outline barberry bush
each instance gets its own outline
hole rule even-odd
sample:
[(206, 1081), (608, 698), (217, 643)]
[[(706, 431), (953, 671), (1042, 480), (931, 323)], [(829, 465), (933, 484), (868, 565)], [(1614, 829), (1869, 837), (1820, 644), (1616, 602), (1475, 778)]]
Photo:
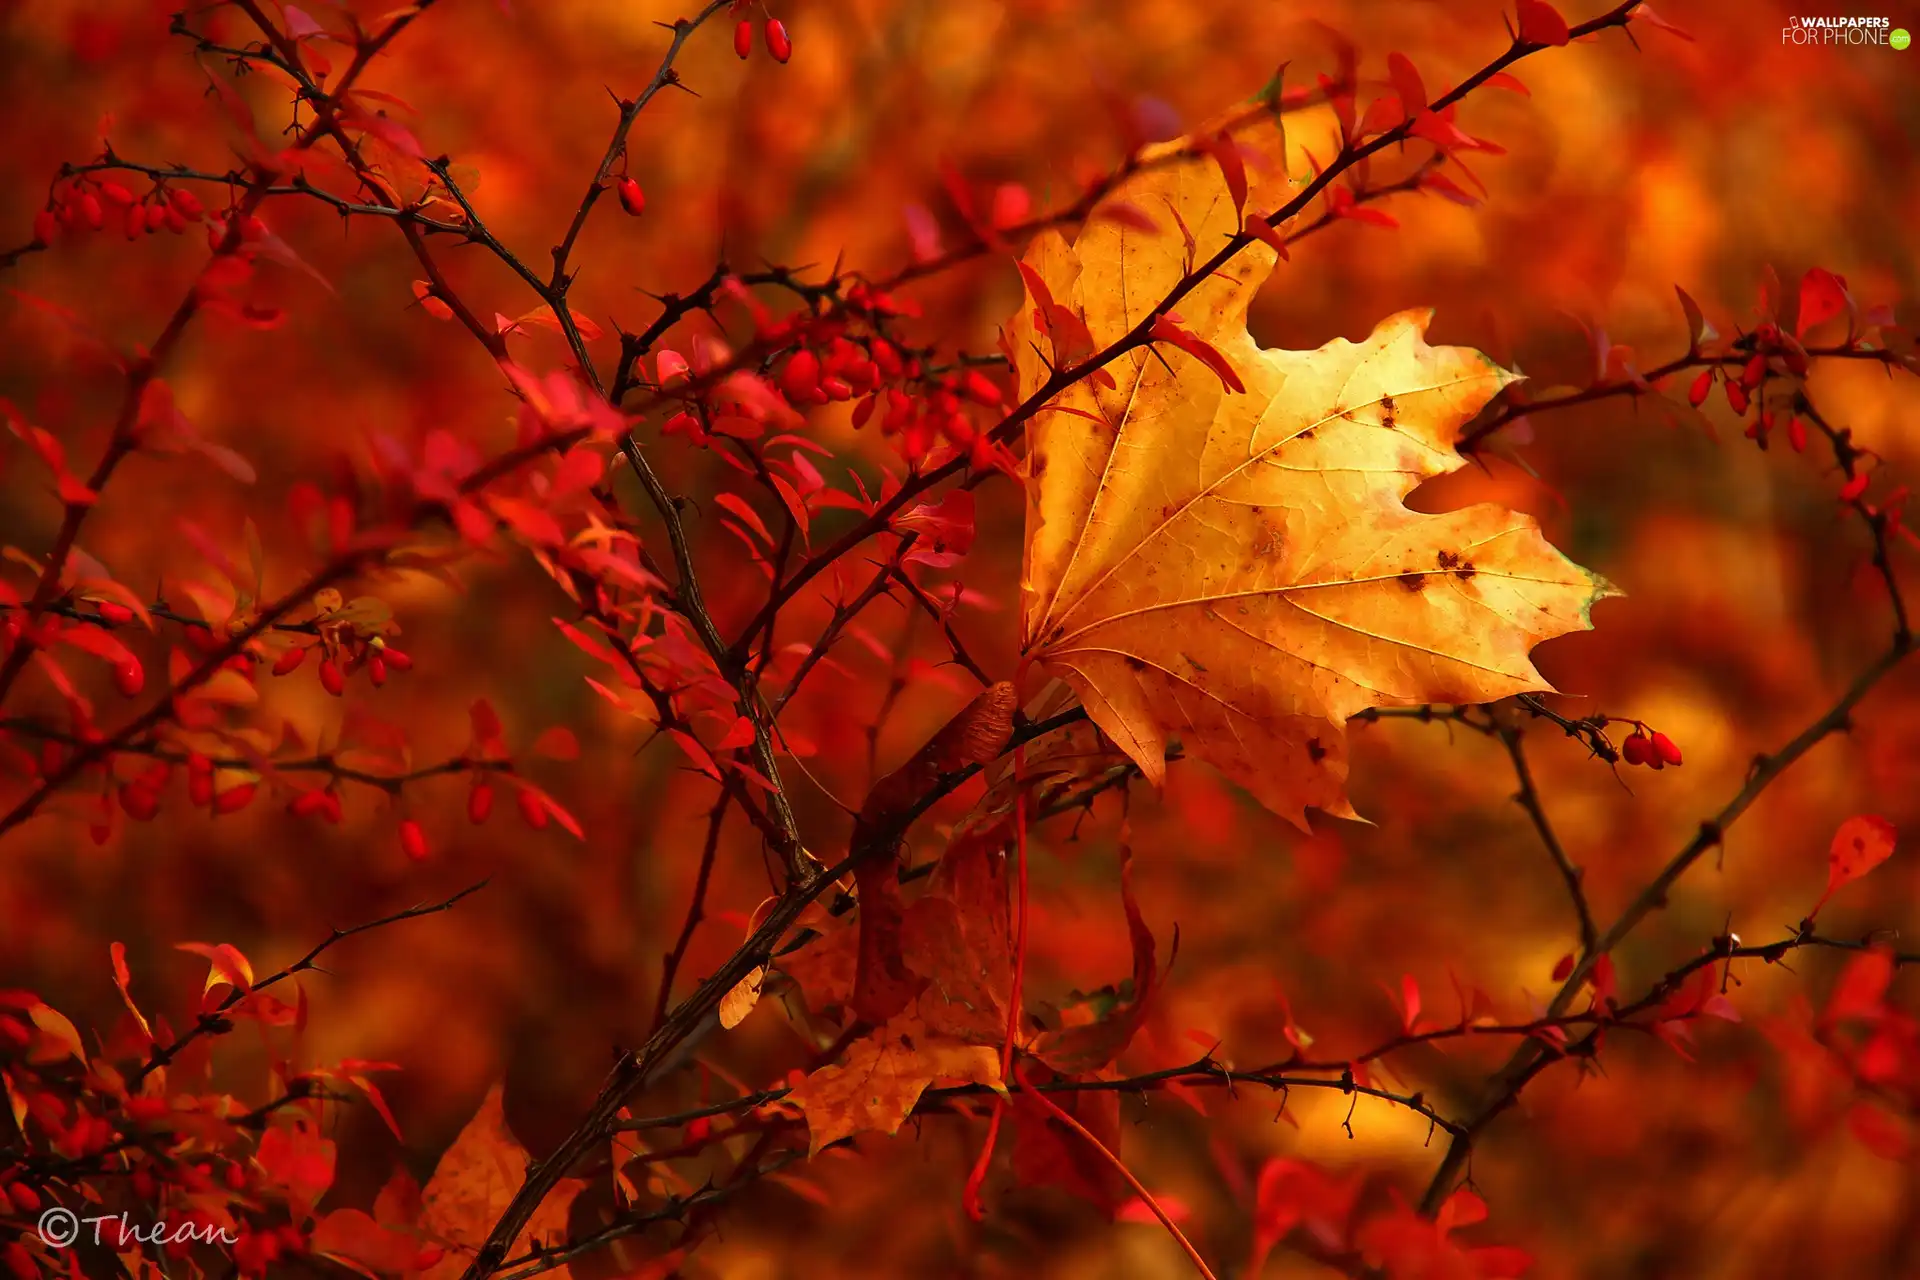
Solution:
[(1328, 1275), (1393, 1277), (1910, 1275), (1920, 1268), (1920, 1031), (1911, 979), (1919, 691), (1910, 665), (1915, 379), (1920, 90), (1889, 22), (1824, 27), (1775, 5), (1006, 0), (714, 1), (49, 3), (5, 11), (0, 382), (0, 1264), (10, 1276)]

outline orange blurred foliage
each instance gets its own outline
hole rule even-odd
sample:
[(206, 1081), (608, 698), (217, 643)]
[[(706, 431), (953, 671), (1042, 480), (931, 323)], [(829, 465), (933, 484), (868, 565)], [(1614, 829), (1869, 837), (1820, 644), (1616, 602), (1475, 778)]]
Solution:
[[(297, 590), (301, 626), (202, 688), (203, 740), (163, 779), (129, 751), (0, 832), (0, 1033), (10, 1097), (36, 1072), (146, 1055), (227, 998), (252, 1022), (195, 1039), (161, 1072), (174, 1094), (265, 1102), (277, 1063), (333, 1064), (323, 1130), (338, 1156), (319, 1207), (333, 1239), (377, 1239), (396, 1272), (459, 1272), (388, 1238), (417, 1219), (389, 1198), (431, 1173), (501, 1080), (512, 1179), (573, 1135), (617, 1062), (766, 922), (790, 872), (846, 858), (863, 798), (992, 681), (1018, 678), (1023, 497), (992, 455), (798, 587), (768, 625), (768, 579), (830, 548), (908, 473), (901, 434), (790, 362), (782, 318), (843, 303), (819, 281), (899, 281), (885, 328), (982, 434), (1005, 413), (996, 337), (1024, 300), (1015, 261), (1033, 228), (1132, 153), (1255, 100), (1284, 64), (1287, 173), (1299, 184), (1340, 155), (1339, 114), (1315, 79), (1355, 57), (1357, 113), (1405, 88), (1398, 52), (1435, 98), (1509, 49), (1501, 4), (1368, 0), (776, 0), (732, 10), (640, 0), (42, 2), (0, 6), (0, 254), (9, 301), (0, 311), (0, 617), (19, 621), (70, 512), (84, 511), (68, 620), (163, 600), (184, 618), (98, 628), (0, 678), (0, 816), (85, 748), (73, 697), (110, 733), (150, 710), (250, 610)], [(1501, 149), (1454, 155), (1444, 186), (1374, 195), (1292, 246), (1250, 316), (1262, 344), (1306, 351), (1407, 308), (1437, 306), (1431, 341), (1479, 348), (1529, 379), (1485, 413), (1469, 466), (1420, 490), (1421, 511), (1492, 502), (1537, 516), (1551, 542), (1625, 591), (1535, 656), (1558, 696), (1352, 723), (1352, 821), (1302, 834), (1190, 759), (1156, 793), (1097, 743), (1064, 765), (1029, 746), (1025, 1006), (1081, 1026), (1135, 994), (1122, 862), (1164, 971), (1110, 1080), (1200, 1065), (1164, 1086), (1049, 1094), (1169, 1207), (1216, 1273), (1492, 1275), (1530, 1254), (1534, 1277), (1920, 1275), (1920, 1059), (1912, 972), (1875, 952), (1807, 944), (1836, 828), (1859, 815), (1920, 827), (1920, 673), (1896, 665), (1774, 781), (1768, 765), (1888, 650), (1889, 584), (1915, 581), (1894, 491), (1920, 469), (1912, 358), (1920, 284), (1920, 51), (1785, 38), (1810, 5), (1661, 0), (1658, 15), (1530, 55), (1461, 103), (1451, 124)], [(806, 1124), (777, 1091), (870, 1029), (824, 1016), (820, 989), (853, 986), (854, 944), (832, 889), (796, 923), (827, 935), (798, 985), (775, 976), (736, 1028), (702, 1027), (626, 1116), (714, 1113), (600, 1137), (565, 1173), (575, 1240), (633, 1216), (632, 1235), (571, 1262), (575, 1276), (1184, 1276), (1191, 1262), (1098, 1154), (1016, 1091), (975, 1224), (961, 1200), (996, 1103), (986, 1080), (807, 1160)], [(1767, 366), (1782, 402), (1739, 384), (1749, 345), (1696, 405), (1683, 287), (1728, 343), (1829, 302), (1814, 268), (1844, 279), (1804, 346), (1830, 351), (1868, 333), (1897, 356)], [(1820, 937), (1897, 949), (1920, 928), (1920, 866), (1902, 846), (1819, 908)], [(900, 865), (929, 868), (970, 816), (1005, 821), (1018, 783), (1005, 766), (910, 815)], [(384, 190), (354, 171), (271, 60), (293, 46), (323, 86), (392, 28), (357, 80), (350, 131)], [(647, 337), (628, 407), (665, 504), (612, 446), (625, 425), (576, 378), (551, 276), (563, 241), (567, 308), (604, 389)], [(604, 656), (593, 584), (615, 582), (675, 680), (665, 704)], [(668, 349), (699, 379), (724, 344), (768, 376), (704, 423), (679, 422)], [(1516, 1043), (1552, 1053), (1419, 1211), (1454, 1124), (1478, 1116)], [(61, 1182), (23, 1105), (0, 1111), (0, 1186)], [(677, 615), (696, 606), (757, 659), (744, 700)], [(393, 536), (428, 525), (383, 572), (313, 579), (359, 533)], [(484, 881), (452, 908), (346, 938), (281, 984), (251, 988), (343, 930)], [(312, 140), (302, 179), (284, 172), (220, 241), (250, 165)], [(486, 504), (453, 497), (461, 475), (520, 446), (537, 455)], [(1659, 771), (1595, 757), (1645, 725), (1685, 754)], [(86, 488), (126, 414), (171, 446), (129, 452), (92, 502)], [(201, 299), (144, 396), (125, 391), (185, 296)], [(1651, 900), (1646, 888), (1756, 776), (1766, 781)], [(1558, 1053), (1593, 1030), (1604, 982), (1640, 1024), (1608, 1028), (1591, 1060)], [(1416, 135), (1371, 160), (1365, 183), (1393, 183), (1435, 153)], [(1602, 964), (1584, 949), (1574, 895), (1599, 931), (1645, 907)], [(1239, 1075), (1294, 1059), (1336, 1065), (1282, 1092)], [(549, 423), (599, 447), (538, 457)], [(673, 44), (672, 75), (607, 145)], [(1676, 361), (1656, 390), (1587, 396)], [(16, 1195), (0, 1232), (29, 1242), (34, 1215)], [(1920, 28), (1920, 7), (1881, 0), (1890, 25)], [(804, 850), (769, 838), (785, 803)], [(773, 1172), (720, 1198), (739, 1165)], [(719, 268), (762, 281), (729, 297)]]

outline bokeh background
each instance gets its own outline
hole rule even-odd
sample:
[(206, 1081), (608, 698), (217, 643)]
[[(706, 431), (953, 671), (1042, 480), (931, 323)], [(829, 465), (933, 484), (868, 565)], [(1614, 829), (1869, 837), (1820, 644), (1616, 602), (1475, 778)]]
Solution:
[[(387, 588), (417, 670), (352, 700), (355, 718), (406, 726), (422, 763), (462, 749), (469, 701), (489, 697), (518, 749), (555, 724), (579, 734), (580, 759), (526, 764), (587, 826), (584, 842), (501, 815), (472, 828), (458, 780), (409, 789), (436, 852), (423, 866), (401, 856), (390, 804), (361, 793), (335, 828), (262, 804), (228, 819), (175, 810), (95, 848), (74, 825), (45, 819), (0, 843), (0, 987), (30, 987), (86, 1027), (118, 1016), (107, 944), (124, 941), (142, 1002), (181, 1019), (205, 970), (177, 941), (234, 942), (267, 972), (344, 926), (490, 878), (459, 910), (349, 942), (309, 981), (309, 1055), (397, 1062), (382, 1082), (406, 1141), (362, 1107), (341, 1112), (335, 1204), (366, 1204), (398, 1164), (423, 1174), (498, 1078), (516, 1134), (537, 1154), (571, 1125), (620, 1047), (639, 1043), (690, 890), (711, 789), (585, 686), (586, 662), (549, 622), (566, 604), (523, 554), (463, 564), (460, 591), (425, 579)], [(1345, 223), (1295, 249), (1253, 316), (1267, 344), (1310, 348), (1407, 306), (1437, 305), (1434, 340), (1476, 344), (1550, 388), (1592, 379), (1591, 326), (1654, 365), (1686, 350), (1677, 283), (1725, 330), (1753, 318), (1764, 272), (1839, 271), (1860, 300), (1920, 317), (1920, 51), (1783, 44), (1789, 14), (1834, 6), (1662, 0), (1691, 43), (1645, 26), (1530, 59), (1517, 70), (1532, 96), (1484, 90), (1462, 107), (1461, 124), (1509, 149), (1477, 160), (1485, 207), (1398, 196), (1399, 230)], [(1385, 55), (1406, 52), (1434, 89), (1469, 75), (1506, 43), (1499, 4), (1224, 0), (782, 0), (794, 59), (734, 58), (724, 16), (696, 35), (677, 64), (690, 93), (667, 91), (638, 120), (627, 167), (649, 194), (642, 219), (600, 205), (577, 252), (576, 309), (636, 331), (658, 314), (650, 295), (696, 286), (717, 261), (893, 269), (910, 260), (909, 204), (963, 239), (939, 166), (984, 192), (1016, 182), (1048, 209), (1123, 154), (1120, 118), (1198, 122), (1258, 90), (1284, 62), (1289, 84), (1335, 69), (1340, 38), (1358, 47), (1363, 103), (1386, 90)], [(1698, 414), (1674, 390), (1665, 406), (1621, 400), (1532, 418), (1530, 436), (1425, 495), (1436, 505), (1492, 498), (1539, 515), (1557, 544), (1627, 592), (1538, 656), (1567, 713), (1642, 717), (1684, 746), (1684, 768), (1616, 774), (1543, 725), (1526, 739), (1545, 804), (1606, 921), (1738, 786), (1749, 760), (1809, 722), (1883, 645), (1890, 628), (1863, 531), (1836, 503), (1830, 458), (1756, 449), (1718, 395)], [(1451, 1017), (1450, 972), (1525, 1017), (1574, 937), (1560, 883), (1521, 811), (1498, 743), (1404, 720), (1355, 728), (1355, 803), (1374, 825), (1330, 824), (1303, 838), (1195, 766), (1130, 797), (1136, 888), (1164, 951), (1178, 925), (1178, 959), (1128, 1066), (1196, 1057), (1195, 1032), (1241, 1065), (1284, 1057), (1279, 994), (1326, 1052), (1360, 1051), (1398, 1026), (1385, 987), (1411, 973), (1438, 1017)], [(1493, 1236), (1537, 1252), (1540, 1277), (1920, 1274), (1920, 1166), (1876, 1157), (1838, 1125), (1807, 1134), (1789, 1119), (1765, 1021), (1824, 995), (1838, 962), (1803, 954), (1786, 966), (1739, 968), (1741, 1025), (1706, 1027), (1693, 1065), (1645, 1038), (1617, 1037), (1599, 1073), (1549, 1072), (1474, 1158)], [(287, 490), (392, 437), (445, 429), (494, 450), (510, 444), (512, 403), (479, 345), (413, 302), (417, 270), (392, 227), (285, 198), (264, 215), (315, 273), (269, 267), (262, 293), (288, 313), (277, 330), (197, 325), (168, 375), (184, 411), (259, 469), (249, 487), (194, 459), (132, 460), (89, 524), (83, 546), (140, 591), (210, 573), (172, 522), (184, 513), (237, 552), (246, 515), (260, 523), (270, 590), (297, 582), (311, 555), (283, 512)], [(652, 0), (444, 0), (368, 73), (430, 153), (454, 158), (493, 230), (537, 264), (565, 226), (605, 145), (617, 95), (641, 88), (684, 6)], [(989, 1183), (994, 1217), (976, 1234), (957, 1207), (979, 1126), (939, 1119), (804, 1167), (815, 1196), (772, 1185), (740, 1201), (689, 1275), (1181, 1275), (1186, 1264), (1156, 1226), (1114, 1225), (1059, 1191)], [(60, 164), (99, 153), (224, 170), (234, 137), (187, 42), (166, 33), (172, 3), (0, 2), (0, 246), (22, 242)], [(1616, 957), (1629, 995), (1730, 927), (1750, 941), (1781, 936), (1819, 897), (1833, 827), (1857, 811), (1920, 823), (1920, 673), (1907, 669), (1767, 795)], [(0, 319), (0, 394), (91, 464), (119, 389), (93, 346), (149, 343), (205, 255), (198, 235), (74, 238), (11, 269)], [(1417, 1196), (1441, 1151), (1415, 1115), (1340, 1097), (1243, 1093), (1200, 1116), (1166, 1097), (1124, 1106), (1124, 1153), (1138, 1174), (1190, 1207), (1189, 1232), (1211, 1258), (1246, 1256), (1246, 1176), (1275, 1154), (1361, 1171)], [(855, 797), (971, 695), (931, 627), (881, 603), (788, 715), (834, 794)], [(1082, 821), (1058, 820), (1036, 834), (1032, 988), (1054, 998), (1124, 977), (1115, 796)], [(959, 630), (991, 672), (1013, 671), (1021, 507), (1010, 483), (985, 484)], [(783, 1078), (810, 1044), (772, 1001), (637, 1108), (652, 1114)], [(1898, 475), (1920, 475), (1916, 385), (1864, 364), (1817, 373), (1821, 406)], [(985, 352), (1021, 295), (1003, 255), (914, 286), (917, 340)], [(704, 974), (732, 950), (768, 885), (757, 840), (729, 825), (714, 895), (684, 973)], [(1920, 927), (1920, 872), (1908, 848), (1821, 914), (1829, 933)], [(0, 451), (0, 543), (44, 552), (58, 511), (25, 449)], [(1497, 1049), (1403, 1054), (1394, 1077), (1454, 1110), (1468, 1106)], [(713, 607), (734, 628), (759, 587), (710, 507), (696, 523)], [(534, 299), (479, 249), (439, 251), (476, 311), (523, 315)], [(348, 712), (309, 679), (275, 684), (262, 711), (316, 737)], [(807, 428), (871, 482), (892, 449), (836, 409)], [(795, 772), (794, 799), (816, 852), (844, 847), (845, 817)], [(656, 451), (670, 484), (706, 494), (730, 475), (677, 440)], [(267, 1058), (242, 1036), (214, 1057), (219, 1087), (258, 1094)], [(1328, 114), (1291, 120), (1292, 164), (1330, 153)], [(512, 341), (523, 364), (558, 369), (565, 349), (544, 331)], [(392, 3), (316, 4), (316, 17), (376, 22)], [(265, 132), (285, 119), (280, 93), (246, 81)], [(931, 857), (955, 808), (916, 830), (911, 857)], [(1920, 5), (1868, 0), (1865, 8), (1920, 31)], [(907, 682), (869, 750), (868, 730), (893, 679)], [(816, 600), (785, 624), (803, 641), (826, 615)], [(1283, 1252), (1267, 1276), (1325, 1274)]]

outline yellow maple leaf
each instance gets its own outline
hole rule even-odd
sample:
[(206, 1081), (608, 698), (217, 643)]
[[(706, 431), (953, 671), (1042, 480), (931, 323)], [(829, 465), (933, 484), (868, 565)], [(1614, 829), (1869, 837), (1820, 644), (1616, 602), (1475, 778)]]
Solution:
[[(493, 1085), (476, 1114), (442, 1156), (421, 1194), (422, 1209), (419, 1226), (423, 1235), (450, 1246), (446, 1256), (422, 1274), (425, 1280), (442, 1280), (462, 1274), (524, 1180), (530, 1157), (505, 1124), (502, 1084)], [(509, 1256), (520, 1256), (533, 1241), (557, 1245), (567, 1238), (567, 1220), (572, 1201), (586, 1185), (581, 1179), (563, 1178), (556, 1184), (516, 1240)]]
[(1552, 548), (1531, 518), (1490, 504), (1434, 515), (1411, 512), (1402, 501), (1419, 483), (1465, 465), (1454, 446), (1464, 425), (1515, 376), (1472, 349), (1426, 345), (1427, 310), (1396, 313), (1359, 344), (1339, 338), (1311, 353), (1261, 349), (1246, 330), (1247, 307), (1276, 262), (1266, 244), (1251, 244), (1177, 303), (1177, 320), (1154, 310), (1191, 269), (1243, 226), (1217, 166), (1196, 161), (1140, 173), (1109, 195), (1136, 216), (1092, 218), (1071, 246), (1057, 231), (1042, 233), (1022, 262), (1029, 300), (1006, 331), (1022, 398), (1035, 394), (1055, 368), (1114, 343), (1144, 321), (1167, 339), (1129, 351), (1052, 399), (1028, 424), (1028, 513), (1023, 595), (1023, 651), (1074, 689), (1093, 720), (1158, 784), (1171, 738), (1248, 789), (1268, 807), (1304, 827), (1308, 808), (1355, 818), (1346, 796), (1345, 720), (1367, 707), (1484, 701), (1547, 687), (1528, 656), (1539, 641), (1590, 626), (1589, 607), (1614, 589)]
[(810, 1132), (810, 1156), (834, 1142), (864, 1130), (894, 1135), (928, 1086), (940, 1078), (980, 1083), (1004, 1094), (997, 1049), (936, 1034), (911, 1017), (900, 1017), (849, 1047), (840, 1063), (820, 1068), (804, 1079), (785, 1099), (805, 1114)]

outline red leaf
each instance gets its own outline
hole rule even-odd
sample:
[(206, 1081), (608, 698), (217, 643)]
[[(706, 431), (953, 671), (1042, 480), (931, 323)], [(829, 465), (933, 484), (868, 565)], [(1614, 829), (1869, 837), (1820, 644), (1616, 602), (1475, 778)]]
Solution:
[(1229, 133), (1222, 129), (1217, 135), (1200, 141), (1197, 145), (1214, 159), (1220, 168), (1237, 215), (1243, 213), (1248, 194), (1248, 185), (1244, 161), (1237, 144)]
[(1836, 984), (1821, 1018), (1821, 1023), (1828, 1024), (1851, 1018), (1875, 1019), (1882, 1013), (1886, 994), (1891, 984), (1895, 967), (1893, 956), (1887, 950), (1876, 947), (1860, 954), (1851, 961)]
[(744, 499), (733, 493), (722, 492), (716, 495), (715, 502), (734, 514), (756, 532), (769, 547), (773, 546), (775, 541), (762, 519)]
[(755, 740), (755, 732), (752, 720), (745, 716), (738, 716), (726, 733), (715, 745), (715, 751), (730, 751), (744, 748)]
[(1550, 46), (1562, 46), (1568, 43), (1571, 36), (1567, 22), (1553, 6), (1541, 0), (1516, 0), (1520, 40), (1532, 44)]
[(563, 726), (554, 726), (542, 732), (533, 743), (533, 750), (537, 753), (556, 760), (571, 761), (580, 758), (580, 747), (576, 735), (569, 729)]
[(1868, 873), (1887, 859), (1894, 849), (1898, 833), (1892, 823), (1876, 815), (1859, 815), (1842, 822), (1832, 840), (1829, 853), (1829, 878), (1826, 890), (1809, 915), (1810, 919), (1841, 886)]
[(1850, 310), (1851, 302), (1845, 279), (1828, 270), (1816, 267), (1806, 271), (1800, 285), (1798, 314), (1795, 329), (1795, 337), (1801, 337), (1808, 331)]
[(1406, 115), (1413, 115), (1425, 110), (1428, 99), (1421, 77), (1411, 61), (1402, 53), (1394, 52), (1388, 55), (1388, 69), (1391, 82), (1401, 102), (1403, 111)]
[(1168, 342), (1198, 359), (1216, 374), (1233, 393), (1244, 393), (1246, 388), (1226, 357), (1208, 343), (1180, 327), (1176, 316), (1170, 312), (1160, 316), (1155, 322), (1151, 332), (1154, 340)]

